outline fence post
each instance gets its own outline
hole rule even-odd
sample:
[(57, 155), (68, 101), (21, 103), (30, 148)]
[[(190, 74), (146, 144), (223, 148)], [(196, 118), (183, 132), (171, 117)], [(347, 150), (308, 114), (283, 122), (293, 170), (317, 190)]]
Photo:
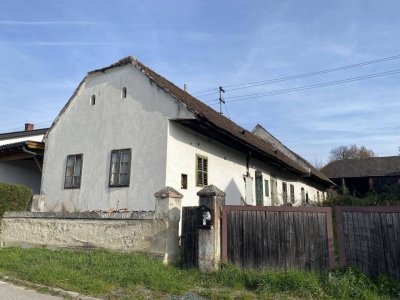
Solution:
[(164, 263), (169, 263), (175, 261), (179, 256), (180, 251), (179, 246), (179, 225), (181, 209), (181, 203), (183, 195), (171, 187), (165, 187), (159, 191), (154, 194), (155, 198), (155, 219), (163, 220), (168, 222), (168, 228), (164, 235), (158, 238), (162, 239), (165, 246)]
[(218, 269), (221, 258), (221, 210), (223, 205), (225, 205), (225, 193), (213, 185), (208, 185), (197, 193), (199, 197), (199, 206), (204, 206), (210, 209), (214, 219), (212, 228), (208, 229), (203, 228), (199, 228), (198, 237), (198, 265), (201, 272), (211, 272)]

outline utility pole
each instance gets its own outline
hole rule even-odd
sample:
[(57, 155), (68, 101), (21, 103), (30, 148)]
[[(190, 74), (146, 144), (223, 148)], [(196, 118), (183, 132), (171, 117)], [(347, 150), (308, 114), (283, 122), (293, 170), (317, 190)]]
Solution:
[(221, 85), (219, 88), (219, 98), (220, 108), (220, 112), (221, 116), (223, 114), (222, 111), (222, 103), (225, 104), (225, 101), (223, 99), (222, 94), (226, 92), (225, 91), (222, 87)]

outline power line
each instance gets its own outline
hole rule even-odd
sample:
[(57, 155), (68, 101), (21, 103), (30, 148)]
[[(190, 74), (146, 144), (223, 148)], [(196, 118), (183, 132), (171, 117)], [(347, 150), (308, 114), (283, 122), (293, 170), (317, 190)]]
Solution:
[[(4, 133), (18, 131), (23, 131), (24, 126), (21, 126), (17, 127), (11, 128), (0, 130), (0, 133)], [(48, 121), (37, 123), (34, 124), (36, 128), (38, 126), (41, 127), (46, 127), (43, 125), (50, 125), (53, 121), (54, 120), (50, 120)], [(37, 128), (35, 129), (39, 129), (41, 128)], [(42, 126), (39, 126), (40, 125)]]
[[(250, 99), (279, 94), (287, 93), (316, 88), (334, 85), (342, 84), (350, 82), (365, 80), (367, 79), (392, 75), (400, 73), (400, 69), (395, 69), (395, 70), (379, 73), (356, 77), (339, 80), (317, 84), (285, 89), (270, 91), (267, 92), (250, 94), (234, 96), (229, 97), (225, 97), (225, 99), (234, 99), (232, 100), (225, 100), (228, 102), (232, 102)], [(204, 102), (206, 103), (211, 103), (219, 100), (213, 100)]]
[[(266, 80), (246, 83), (242, 83), (230, 85), (224, 85), (226, 91), (230, 91), (249, 88), (257, 86), (285, 81), (307, 77), (319, 75), (348, 69), (359, 67), (367, 65), (399, 59), (400, 55), (393, 56), (372, 60), (354, 64), (344, 66), (306, 73), (295, 75)], [(217, 88), (210, 89), (201, 91), (191, 94), (194, 95), (201, 94), (205, 92), (212, 91), (218, 91)], [(202, 97), (210, 95), (214, 95), (216, 93), (208, 93), (199, 97)], [(233, 87), (237, 88), (229, 89)]]

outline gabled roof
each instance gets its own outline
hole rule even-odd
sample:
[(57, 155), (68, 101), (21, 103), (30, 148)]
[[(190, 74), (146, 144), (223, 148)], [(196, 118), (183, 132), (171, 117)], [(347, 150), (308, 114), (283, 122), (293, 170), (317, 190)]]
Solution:
[(305, 159), (296, 153), (291, 150), (287, 147), (280, 141), (262, 126), (258, 123), (252, 131), (252, 133), (263, 139), (268, 142), (270, 142), (276, 149), (280, 151), (285, 155), (296, 162), (304, 168), (309, 169), (311, 173), (322, 178), (326, 177), (322, 172), (317, 169)]
[(196, 122), (195, 126), (200, 125), (209, 128), (214, 128), (221, 134), (235, 143), (239, 143), (247, 148), (249, 152), (255, 152), (276, 162), (304, 176), (315, 176), (316, 179), (327, 185), (333, 184), (329, 179), (322, 174), (315, 172), (315, 169), (307, 170), (302, 166), (291, 159), (278, 150), (270, 143), (258, 137), (252, 133), (236, 124), (210, 107), (200, 101), (185, 91), (181, 89), (163, 77), (147, 67), (135, 58), (128, 56), (109, 66), (89, 72), (79, 85), (52, 125), (45, 138), (57, 122), (62, 114), (66, 109), (85, 81), (87, 77), (93, 74), (105, 72), (108, 70), (125, 65), (133, 65), (163, 90), (185, 106), (189, 111), (193, 113), (196, 121), (188, 120), (186, 124), (192, 126)]
[(360, 159), (343, 160), (339, 160), (331, 162), (324, 167), (320, 170), (327, 176), (332, 179), (337, 178), (371, 177), (388, 176), (400, 176), (400, 156), (391, 156), (387, 157), (375, 157)]

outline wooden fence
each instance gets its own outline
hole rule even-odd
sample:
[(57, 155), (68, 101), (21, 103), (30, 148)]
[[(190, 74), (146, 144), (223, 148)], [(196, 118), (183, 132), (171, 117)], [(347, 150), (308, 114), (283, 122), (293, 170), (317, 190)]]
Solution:
[(386, 274), (395, 279), (400, 280), (400, 207), (352, 207), (336, 207), (336, 214), (337, 230), (339, 250), (339, 262), (341, 266), (349, 265), (355, 267), (366, 274), (375, 277), (381, 274)]
[(268, 267), (282, 269), (297, 268), (309, 270), (326, 270), (334, 267), (333, 233), (332, 228), (332, 215), (331, 208), (278, 207), (224, 206), (222, 212), (222, 258), (230, 261), (239, 267), (256, 268)]
[(182, 251), (181, 256), (182, 261), (185, 267), (190, 268), (194, 267), (198, 267), (198, 231), (197, 212), (198, 207), (182, 207), (182, 224), (181, 247)]

